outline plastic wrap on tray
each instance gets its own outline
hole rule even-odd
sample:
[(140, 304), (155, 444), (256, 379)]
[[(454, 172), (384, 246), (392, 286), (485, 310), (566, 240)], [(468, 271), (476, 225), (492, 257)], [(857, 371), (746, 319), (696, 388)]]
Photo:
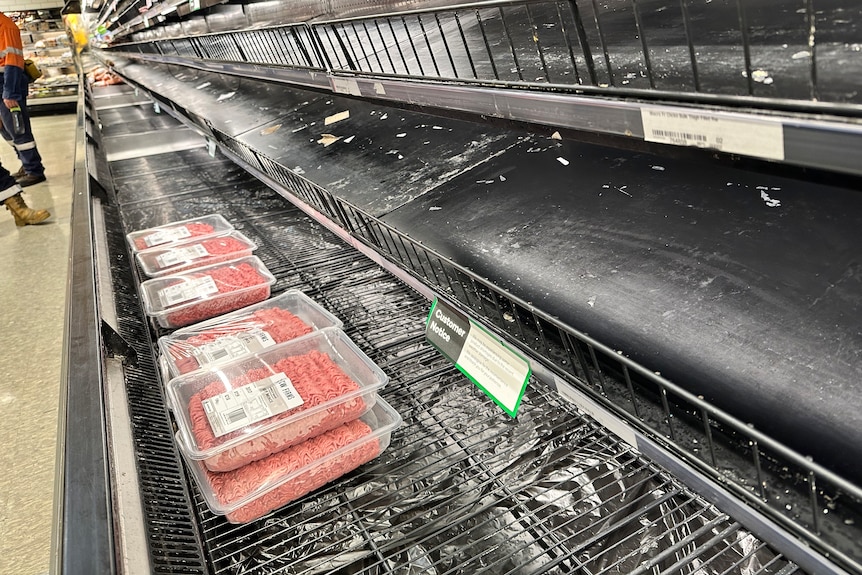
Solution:
[(192, 324), (230, 312), (267, 299), (275, 279), (256, 255), (243, 258), (200, 268), (181, 274), (175, 274), (147, 280), (141, 284), (146, 315), (156, 318), (161, 327), (176, 328)]
[(388, 382), (386, 375), (337, 328), (328, 328), (263, 350), (256, 354), (207, 370), (202, 370), (170, 380), (167, 387), (168, 399), (176, 418), (183, 450), (190, 459), (199, 460), (210, 470), (218, 472), (229, 471), (263, 458), (357, 418), (374, 406), (376, 392)]
[(159, 339), (159, 346), (168, 378), (176, 377), (201, 368), (208, 368), (301, 336), (313, 331), (329, 327), (341, 327), (342, 322), (324, 309), (299, 290), (290, 290), (265, 301), (214, 319), (181, 329)]
[[(374, 408), (359, 418), (344, 423), (326, 432), (263, 459), (226, 473), (214, 473), (206, 469), (199, 461), (186, 460), (211, 512), (222, 515), (231, 523), (245, 523), (261, 517), (273, 510), (293, 501), (375, 458), (388, 447), (392, 431), (400, 425), (401, 419), (397, 412), (381, 399), (377, 397)], [(179, 445), (183, 447), (183, 439), (178, 437)]]
[(235, 230), (209, 237), (197, 238), (163, 247), (157, 247), (136, 253), (136, 258), (144, 273), (150, 277), (160, 277), (239, 258), (252, 255), (257, 245), (238, 231)]
[(193, 238), (199, 239), (233, 230), (233, 226), (219, 213), (174, 222), (129, 233), (126, 238), (134, 253), (158, 247), (162, 248), (175, 245)]

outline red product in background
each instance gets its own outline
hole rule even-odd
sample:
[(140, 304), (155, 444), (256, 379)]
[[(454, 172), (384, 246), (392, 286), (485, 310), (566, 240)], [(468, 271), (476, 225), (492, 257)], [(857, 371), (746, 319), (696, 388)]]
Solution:
[[(358, 396), (277, 428), (203, 460), (210, 471), (223, 472), (233, 470), (266, 457), (360, 416), (365, 412), (368, 406), (364, 397)], [(285, 373), (304, 402), (298, 407), (286, 411), (263, 421), (270, 422), (288, 418), (321, 404), (360, 389), (359, 385), (343, 372), (326, 353), (313, 351), (306, 354), (284, 358), (271, 367), (247, 370), (242, 376), (232, 379), (230, 384), (233, 389), (271, 376), (275, 373)], [(216, 380), (190, 398), (188, 409), (195, 443), (200, 451), (212, 449), (229, 440), (243, 436), (243, 430), (239, 430), (216, 437), (210, 425), (202, 401), (224, 392), (228, 389), (222, 381)]]
[[(199, 303), (187, 306), (177, 311), (167, 315), (167, 321), (173, 328), (188, 325), (226, 313), (267, 299), (270, 294), (270, 287), (267, 279), (248, 263), (239, 264), (210, 269), (204, 274), (199, 275), (189, 274), (190, 278), (209, 276), (213, 279), (218, 289), (217, 294), (210, 296)], [(234, 291), (241, 291), (234, 297), (218, 297)], [(258, 289), (247, 289), (260, 285)]]
[[(262, 486), (327, 456), (372, 433), (371, 428), (361, 420), (353, 420), (315, 437), (263, 459), (226, 473), (205, 472), (215, 497), (224, 505), (228, 506), (240, 501)], [(354, 469), (378, 456), (380, 452), (380, 441), (376, 438), (368, 440), (337, 456), (329, 458), (305, 472), (228, 513), (226, 517), (231, 523), (245, 523), (261, 517), (269, 512), (297, 499)]]
[[(190, 232), (190, 237), (212, 234), (214, 232), (214, 228), (211, 224), (191, 222), (183, 226)], [(146, 241), (147, 236), (135, 238), (134, 242), (137, 249), (141, 251), (157, 246), (149, 246)], [(161, 233), (161, 231), (153, 233)]]
[(200, 365), (191, 348), (198, 348), (239, 331), (250, 331), (256, 329), (260, 329), (267, 332), (276, 343), (281, 343), (301, 336), (311, 332), (313, 328), (305, 323), (298, 317), (289, 311), (279, 308), (267, 308), (254, 311), (251, 317), (237, 321), (237, 329), (233, 330), (230, 324), (221, 326), (211, 331), (192, 336), (182, 341), (178, 341), (169, 346), (168, 350), (180, 374), (185, 374), (198, 369)]

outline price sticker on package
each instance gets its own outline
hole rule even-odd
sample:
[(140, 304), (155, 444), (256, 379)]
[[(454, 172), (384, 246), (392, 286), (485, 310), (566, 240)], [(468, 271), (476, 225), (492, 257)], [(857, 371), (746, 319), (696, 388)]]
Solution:
[(205, 276), (200, 278), (186, 279), (181, 282), (163, 289), (158, 292), (158, 296), (163, 308), (167, 308), (178, 304), (197, 299), (218, 293), (218, 288), (211, 276)]
[(193, 353), (200, 367), (205, 367), (220, 362), (240, 357), (263, 350), (276, 344), (275, 340), (266, 331), (256, 329), (251, 331), (233, 335), (228, 335), (218, 338), (212, 342), (196, 348)]
[(185, 262), (190, 262), (208, 256), (209, 253), (203, 245), (198, 244), (191, 247), (171, 249), (156, 257), (157, 268), (162, 269), (172, 267)]
[(426, 339), (511, 417), (516, 416), (531, 373), (529, 361), (512, 349), (477, 323), (456, 309), (435, 298), (426, 323)]
[(219, 437), (302, 405), (304, 401), (296, 390), (291, 381), (283, 372), (220, 394), (202, 401), (205, 413), (215, 436)]
[(190, 237), (192, 232), (185, 226), (179, 226), (179, 227), (160, 230), (148, 235), (144, 238), (144, 242), (147, 247), (152, 247), (178, 240)]

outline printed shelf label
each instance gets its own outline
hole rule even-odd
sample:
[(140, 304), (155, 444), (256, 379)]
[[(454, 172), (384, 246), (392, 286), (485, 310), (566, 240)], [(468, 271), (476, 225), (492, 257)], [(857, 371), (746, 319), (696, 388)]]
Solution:
[(426, 324), (426, 339), (511, 417), (516, 416), (532, 370), (528, 361), (474, 321), (435, 297)]
[(190, 237), (191, 233), (186, 226), (179, 226), (179, 227), (160, 230), (149, 235), (144, 238), (144, 242), (148, 247), (152, 247), (178, 240)]
[(302, 405), (304, 401), (297, 392), (290, 379), (282, 372), (266, 378), (228, 391), (202, 401), (206, 415), (215, 436), (219, 437)]
[(162, 269), (175, 266), (181, 263), (195, 260), (210, 255), (203, 245), (198, 244), (190, 247), (171, 249), (156, 257), (157, 268)]
[(782, 161), (785, 157), (783, 125), (777, 121), (762, 120), (754, 118), (735, 118), (728, 115), (658, 106), (642, 106), (641, 113), (645, 141), (683, 146), (715, 149), (724, 152)]
[(167, 308), (184, 302), (208, 296), (213, 294), (218, 293), (218, 288), (211, 276), (205, 276), (200, 278), (186, 279), (182, 282), (163, 289), (158, 292), (158, 296), (163, 308)]
[(219, 337), (215, 341), (193, 349), (193, 354), (200, 367), (205, 367), (215, 363), (233, 359), (263, 350), (276, 344), (276, 342), (269, 333), (260, 329), (256, 329), (251, 331)]

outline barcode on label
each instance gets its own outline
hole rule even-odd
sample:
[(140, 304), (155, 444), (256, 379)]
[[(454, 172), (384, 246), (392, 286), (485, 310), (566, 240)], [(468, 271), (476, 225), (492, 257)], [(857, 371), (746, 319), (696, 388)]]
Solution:
[(707, 137), (701, 134), (690, 133), (670, 131), (653, 129), (652, 132), (653, 137), (660, 138), (665, 138), (673, 140), (702, 142), (706, 143), (709, 139)]
[(233, 424), (241, 420), (246, 418), (246, 412), (242, 407), (231, 412), (225, 414), (224, 416), (226, 420), (229, 424)]
[(230, 357), (230, 354), (227, 349), (223, 348), (210, 351), (210, 356), (212, 359), (212, 361), (218, 361)]

